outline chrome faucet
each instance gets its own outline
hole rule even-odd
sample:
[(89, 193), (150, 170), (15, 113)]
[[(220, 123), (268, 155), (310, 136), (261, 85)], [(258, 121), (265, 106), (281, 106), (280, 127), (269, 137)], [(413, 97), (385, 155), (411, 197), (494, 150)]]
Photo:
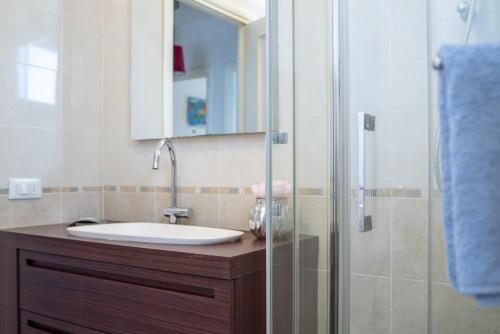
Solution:
[(177, 175), (176, 156), (175, 152), (174, 147), (171, 141), (165, 138), (161, 140), (158, 144), (154, 155), (153, 170), (158, 170), (161, 152), (166, 145), (168, 147), (171, 163), (171, 191), (172, 189), (171, 207), (163, 210), (164, 215), (169, 218), (171, 224), (176, 224), (178, 218), (189, 218), (191, 215), (191, 209), (187, 208), (177, 208)]

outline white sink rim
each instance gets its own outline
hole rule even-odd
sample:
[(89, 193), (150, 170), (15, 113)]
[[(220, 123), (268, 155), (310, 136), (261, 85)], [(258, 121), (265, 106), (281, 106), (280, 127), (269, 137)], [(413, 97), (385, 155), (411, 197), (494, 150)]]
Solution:
[(82, 226), (68, 227), (67, 230), (68, 234), (77, 237), (99, 239), (114, 241), (123, 241), (162, 244), (179, 245), (210, 245), (234, 242), (240, 240), (244, 233), (240, 231), (197, 226), (144, 222), (131, 222), (127, 223), (94, 224)]

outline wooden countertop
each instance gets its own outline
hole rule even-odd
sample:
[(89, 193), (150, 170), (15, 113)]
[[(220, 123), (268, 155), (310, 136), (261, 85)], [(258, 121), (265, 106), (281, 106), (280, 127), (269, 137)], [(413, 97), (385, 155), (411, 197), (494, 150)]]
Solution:
[[(0, 230), (0, 246), (46, 253), (110, 263), (129, 265), (144, 268), (230, 280), (245, 275), (255, 272), (265, 270), (266, 259), (265, 250), (265, 241), (256, 240), (252, 233), (246, 232), (238, 242), (215, 245), (175, 245), (112, 241), (75, 237), (68, 234), (66, 230), (67, 224), (56, 224), (58, 225), (39, 226)], [(310, 242), (312, 259), (317, 258), (318, 237), (303, 236), (301, 242)], [(284, 251), (284, 255), (290, 253), (291, 243), (280, 243)], [(288, 256), (279, 256), (280, 261), (287, 261)]]

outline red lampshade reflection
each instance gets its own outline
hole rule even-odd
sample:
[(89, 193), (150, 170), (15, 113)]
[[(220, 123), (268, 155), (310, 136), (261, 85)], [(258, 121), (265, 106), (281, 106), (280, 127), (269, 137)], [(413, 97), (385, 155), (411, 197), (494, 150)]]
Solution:
[(174, 76), (180, 76), (184, 75), (186, 71), (185, 68), (184, 57), (183, 50), (182, 46), (178, 45), (174, 45), (174, 57), (173, 64)]

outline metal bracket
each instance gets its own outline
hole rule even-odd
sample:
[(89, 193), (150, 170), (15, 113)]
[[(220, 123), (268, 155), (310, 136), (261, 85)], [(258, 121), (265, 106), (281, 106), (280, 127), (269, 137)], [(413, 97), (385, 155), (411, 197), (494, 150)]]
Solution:
[(273, 132), (272, 135), (272, 140), (273, 144), (287, 144), (288, 142), (288, 133), (286, 132)]
[(375, 116), (364, 113), (364, 129), (367, 131), (374, 131), (375, 129)]

